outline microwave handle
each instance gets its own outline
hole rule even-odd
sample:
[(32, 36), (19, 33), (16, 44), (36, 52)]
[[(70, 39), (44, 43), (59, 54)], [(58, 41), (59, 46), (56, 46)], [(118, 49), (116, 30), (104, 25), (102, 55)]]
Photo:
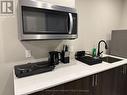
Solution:
[(73, 24), (73, 18), (72, 13), (69, 13), (70, 26), (69, 30), (69, 34), (72, 34)]

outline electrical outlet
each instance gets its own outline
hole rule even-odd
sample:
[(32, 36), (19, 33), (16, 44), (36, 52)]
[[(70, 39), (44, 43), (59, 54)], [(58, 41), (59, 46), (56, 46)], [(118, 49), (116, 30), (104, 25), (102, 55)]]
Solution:
[(31, 50), (25, 50), (25, 54), (26, 58), (30, 58), (31, 56)]

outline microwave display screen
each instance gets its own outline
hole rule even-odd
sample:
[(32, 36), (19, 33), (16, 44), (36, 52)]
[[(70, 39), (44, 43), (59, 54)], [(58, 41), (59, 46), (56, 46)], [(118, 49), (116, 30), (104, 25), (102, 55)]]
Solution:
[(22, 6), (22, 12), (23, 26), (23, 30), (24, 34), (68, 34), (69, 28), (69, 18), (68, 13), (64, 12), (57, 11), (47, 10), (43, 9), (43, 10), (38, 8), (34, 8)]

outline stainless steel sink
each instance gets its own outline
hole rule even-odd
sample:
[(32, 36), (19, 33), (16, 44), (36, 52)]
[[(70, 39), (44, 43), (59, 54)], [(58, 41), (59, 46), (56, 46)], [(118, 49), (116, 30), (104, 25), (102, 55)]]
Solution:
[(117, 62), (123, 60), (121, 59), (108, 56), (104, 57), (102, 57), (102, 61), (106, 62), (111, 63)]

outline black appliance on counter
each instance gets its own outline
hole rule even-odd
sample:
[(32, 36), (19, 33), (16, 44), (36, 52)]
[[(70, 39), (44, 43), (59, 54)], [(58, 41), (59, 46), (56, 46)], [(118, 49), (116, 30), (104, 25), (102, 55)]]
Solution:
[(16, 77), (20, 78), (33, 75), (42, 73), (46, 72), (51, 71), (55, 68), (55, 65), (52, 64), (47, 61), (40, 61), (42, 62), (30, 63), (25, 64), (21, 65), (18, 65), (14, 66), (15, 72)]
[(77, 51), (75, 55), (75, 59), (76, 58), (84, 57), (85, 55), (85, 51)]
[(60, 52), (55, 51), (51, 51), (50, 53), (49, 51), (49, 56), (48, 61), (44, 61), (32, 63), (29, 63), (21, 65), (17, 65), (14, 67), (16, 76), (17, 77), (19, 78), (33, 75), (42, 73), (46, 72), (51, 71), (56, 67), (54, 66), (59, 64), (60, 56)]
[[(48, 61), (44, 61), (32, 63), (22, 64), (24, 65), (18, 65), (14, 66), (15, 72), (16, 77), (20, 78), (33, 75), (42, 73), (46, 72), (51, 71), (55, 68), (55, 65), (58, 65), (60, 61), (64, 63), (69, 63), (69, 56), (68, 58), (67, 54), (65, 54), (68, 50), (67, 46), (66, 48), (63, 48), (66, 50), (62, 53), (57, 51), (53, 51), (49, 52), (49, 54)], [(62, 56), (60, 55), (63, 54)]]
[(60, 60), (60, 52), (56, 51), (53, 51), (49, 52), (49, 55), (48, 60), (50, 64), (54, 65), (58, 65)]

